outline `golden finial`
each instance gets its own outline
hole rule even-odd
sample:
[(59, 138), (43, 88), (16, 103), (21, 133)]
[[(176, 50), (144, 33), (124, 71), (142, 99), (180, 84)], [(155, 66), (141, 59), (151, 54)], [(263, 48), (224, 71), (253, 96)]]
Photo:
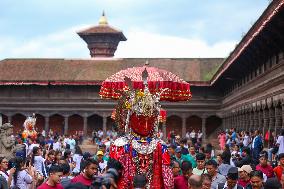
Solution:
[(105, 15), (105, 12), (103, 11), (102, 15), (99, 20), (99, 25), (108, 25), (107, 19)]

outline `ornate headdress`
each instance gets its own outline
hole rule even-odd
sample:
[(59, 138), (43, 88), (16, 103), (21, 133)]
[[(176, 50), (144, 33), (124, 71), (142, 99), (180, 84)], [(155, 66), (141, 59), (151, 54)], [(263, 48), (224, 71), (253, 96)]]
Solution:
[(24, 130), (22, 134), (23, 139), (26, 139), (28, 137), (34, 138), (34, 140), (37, 136), (37, 132), (35, 130), (36, 118), (34, 113), (32, 117), (30, 116), (27, 117), (23, 125), (24, 126)]
[(167, 89), (165, 89), (159, 93), (151, 94), (149, 90), (147, 81), (148, 73), (146, 69), (142, 72), (142, 77), (144, 86), (144, 90), (133, 90), (132, 83), (130, 79), (126, 77), (125, 81), (128, 87), (125, 88), (120, 99), (116, 108), (115, 119), (119, 128), (129, 134), (131, 133), (140, 135), (144, 137), (148, 136), (152, 136), (156, 134), (158, 129), (159, 114), (161, 106), (159, 100), (160, 102), (160, 95)]

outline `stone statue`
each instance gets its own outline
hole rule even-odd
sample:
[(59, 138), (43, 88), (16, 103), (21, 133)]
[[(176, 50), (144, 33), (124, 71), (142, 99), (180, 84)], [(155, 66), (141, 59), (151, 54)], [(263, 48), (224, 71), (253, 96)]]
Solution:
[(16, 151), (25, 149), (24, 148), (24, 145), (18, 144), (16, 145), (14, 136), (13, 135), (13, 125), (11, 125), (10, 123), (6, 123), (0, 126), (0, 157), (5, 157), (8, 159), (9, 159), (15, 156)]

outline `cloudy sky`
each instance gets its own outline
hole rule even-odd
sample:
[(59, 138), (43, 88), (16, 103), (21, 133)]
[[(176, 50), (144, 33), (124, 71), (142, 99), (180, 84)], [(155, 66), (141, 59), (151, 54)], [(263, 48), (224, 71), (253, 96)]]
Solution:
[(109, 24), (123, 31), (128, 40), (119, 44), (115, 57), (177, 57), (181, 58), (192, 57), (225, 57), (233, 50), (236, 45), (269, 4), (270, 0), (79, 0), (1, 0), (0, 5), (1, 9), (0, 14), (0, 59), (9, 58), (89, 58), (89, 52), (84, 41), (75, 32), (93, 25), (97, 25), (103, 10), (105, 10)]

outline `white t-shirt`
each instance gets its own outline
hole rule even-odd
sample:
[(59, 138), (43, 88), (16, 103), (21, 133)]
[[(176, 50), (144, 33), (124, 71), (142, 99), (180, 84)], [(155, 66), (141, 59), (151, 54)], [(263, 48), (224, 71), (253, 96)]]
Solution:
[(193, 174), (201, 176), (200, 175), (207, 173), (207, 170), (205, 168), (201, 170), (197, 168), (194, 168), (192, 172)]
[(105, 144), (107, 149), (110, 147), (111, 142), (109, 141), (107, 141), (103, 144)]
[[(103, 172), (104, 170), (105, 169), (107, 165), (107, 161), (103, 160), (103, 162), (100, 162), (99, 165), (100, 168)], [(101, 171), (101, 173), (102, 173), (102, 172)]]
[(68, 145), (69, 138), (64, 138), (64, 142), (63, 140), (65, 147), (67, 143)]
[(203, 133), (202, 135), (202, 133), (198, 133), (198, 139), (202, 138)]
[(191, 132), (190, 135), (191, 138), (196, 138), (196, 133), (195, 132)]
[(243, 144), (244, 146), (248, 146), (248, 145), (250, 141), (250, 137), (247, 135), (245, 135), (243, 140)]
[(53, 143), (53, 150), (56, 150), (54, 151), (59, 150), (61, 149), (61, 144), (58, 140), (57, 142)]
[(185, 136), (188, 140), (190, 137), (190, 133), (188, 131)]
[(283, 153), (284, 153), (284, 136), (279, 136), (277, 140), (276, 144), (279, 144), (279, 147), (278, 154)]
[(98, 135), (101, 139), (103, 136), (103, 131), (99, 130), (98, 133)]
[(70, 149), (73, 150), (75, 149), (76, 141), (73, 139), (69, 139), (68, 142), (69, 146), (70, 144)]
[(73, 170), (74, 173), (79, 173), (80, 171), (80, 164), (83, 157), (84, 156), (82, 156), (78, 154), (74, 154), (73, 159), (73, 160), (76, 164), (76, 166)]
[(44, 164), (45, 159), (41, 156), (34, 156), (34, 164), (35, 170), (39, 172), (43, 175), (47, 175), (46, 172)]
[[(2, 175), (6, 179), (7, 182), (9, 177), (9, 171), (8, 171), (5, 173), (6, 172), (0, 171), (0, 175)], [(7, 174), (6, 174), (7, 173)]]

